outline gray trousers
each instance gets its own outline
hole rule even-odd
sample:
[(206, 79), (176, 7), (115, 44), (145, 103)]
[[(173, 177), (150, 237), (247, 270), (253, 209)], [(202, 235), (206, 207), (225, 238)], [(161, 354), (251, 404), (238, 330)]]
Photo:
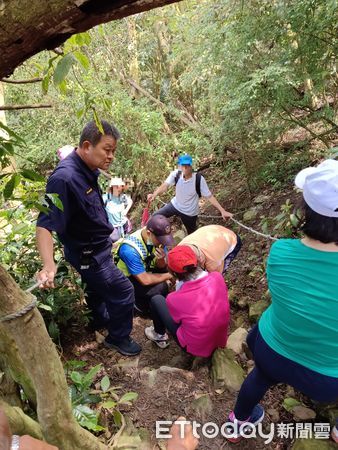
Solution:
[(197, 220), (198, 216), (189, 216), (184, 214), (179, 211), (173, 206), (171, 202), (170, 202), (154, 213), (154, 215), (156, 214), (160, 214), (168, 218), (173, 216), (177, 216), (180, 217), (186, 229), (188, 234), (190, 234), (197, 230)]

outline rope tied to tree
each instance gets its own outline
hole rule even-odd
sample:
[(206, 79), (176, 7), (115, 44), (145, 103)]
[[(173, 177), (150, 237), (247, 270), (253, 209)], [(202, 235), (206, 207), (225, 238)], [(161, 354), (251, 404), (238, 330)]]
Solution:
[[(31, 303), (25, 306), (17, 312), (13, 313), (0, 317), (0, 323), (16, 319), (21, 317), (25, 315), (37, 306), (37, 300), (35, 296)], [(24, 292), (29, 294), (30, 293), (34, 290), (41, 285), (41, 281), (37, 281), (31, 286), (24, 291)], [(58, 262), (57, 267), (58, 269), (59, 264)]]
[(17, 318), (21, 317), (25, 315), (29, 312), (36, 307), (37, 303), (37, 299), (35, 297), (34, 300), (29, 304), (25, 306), (20, 310), (14, 313), (13, 313), (0, 317), (0, 323), (7, 321), (13, 320)]

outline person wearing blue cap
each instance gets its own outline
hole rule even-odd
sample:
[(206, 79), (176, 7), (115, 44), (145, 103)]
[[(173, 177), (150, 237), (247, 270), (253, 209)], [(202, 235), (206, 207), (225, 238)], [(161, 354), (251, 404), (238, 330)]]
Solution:
[(199, 172), (195, 173), (192, 168), (193, 160), (190, 154), (185, 154), (178, 157), (178, 169), (171, 172), (166, 181), (152, 193), (148, 195), (148, 202), (152, 201), (158, 196), (167, 191), (170, 186), (176, 186), (175, 197), (167, 204), (153, 214), (160, 214), (166, 217), (179, 216), (186, 228), (188, 235), (197, 229), (197, 219), (199, 212), (199, 198), (202, 197), (208, 200), (220, 213), (223, 219), (232, 218), (232, 214), (224, 209), (213, 195), (209, 189), (205, 179)]

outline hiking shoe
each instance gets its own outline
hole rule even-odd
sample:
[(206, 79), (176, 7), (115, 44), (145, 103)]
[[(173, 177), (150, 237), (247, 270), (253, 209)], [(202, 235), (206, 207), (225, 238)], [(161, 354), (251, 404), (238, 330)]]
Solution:
[(107, 348), (116, 350), (120, 353), (125, 356), (134, 356), (140, 353), (142, 349), (143, 348), (130, 337), (129, 337), (117, 342), (108, 337), (104, 340), (104, 344)]
[(231, 411), (228, 417), (227, 421), (229, 424), (233, 422), (233, 426), (226, 426), (226, 434), (227, 434), (226, 438), (229, 442), (236, 443), (240, 441), (244, 436), (246, 431), (245, 424), (249, 425), (248, 426), (248, 431), (252, 430), (252, 426), (255, 426), (263, 421), (265, 413), (263, 407), (259, 404), (254, 407), (251, 415), (248, 419), (243, 421), (237, 420), (233, 411)]
[(145, 334), (148, 339), (152, 341), (159, 347), (163, 349), (169, 346), (169, 339), (167, 333), (166, 333), (162, 335), (155, 332), (153, 325), (145, 328)]

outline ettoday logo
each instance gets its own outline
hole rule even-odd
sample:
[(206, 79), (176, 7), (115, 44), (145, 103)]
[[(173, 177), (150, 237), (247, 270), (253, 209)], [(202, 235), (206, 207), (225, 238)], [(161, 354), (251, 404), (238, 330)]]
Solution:
[(209, 422), (202, 424), (196, 421), (177, 420), (179, 421), (156, 421), (156, 439), (168, 439), (171, 437), (170, 428), (175, 422), (180, 428), (180, 437), (184, 438), (186, 425), (191, 425), (193, 435), (197, 438), (204, 437), (209, 439), (213, 439), (220, 435), (227, 439), (235, 439), (239, 437), (247, 439), (255, 438), (259, 437), (263, 439), (265, 444), (270, 444), (275, 437), (285, 439), (302, 438), (329, 439), (331, 428), (329, 423), (281, 423), (265, 425), (261, 423), (255, 425), (250, 423), (228, 422), (219, 425), (213, 422)]

